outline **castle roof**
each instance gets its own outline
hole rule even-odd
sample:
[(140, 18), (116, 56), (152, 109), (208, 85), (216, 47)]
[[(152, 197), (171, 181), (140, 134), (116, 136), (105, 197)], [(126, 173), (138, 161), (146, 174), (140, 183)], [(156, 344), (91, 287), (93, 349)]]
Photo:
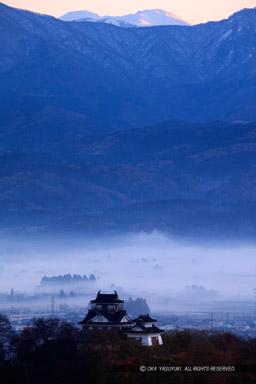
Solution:
[(153, 325), (150, 327), (146, 327), (141, 323), (136, 323), (135, 325), (127, 330), (124, 330), (124, 333), (127, 334), (142, 334), (140, 333), (147, 334), (156, 334), (163, 333), (164, 331), (154, 325)]
[(117, 312), (101, 311), (89, 310), (88, 313), (83, 321), (79, 322), (79, 324), (104, 324), (108, 325), (127, 324), (132, 324), (132, 322), (128, 316), (125, 310), (122, 310)]
[(120, 300), (116, 291), (114, 291), (114, 294), (102, 294), (100, 290), (97, 295), (96, 299), (92, 300), (91, 299), (91, 303), (100, 304), (115, 304), (124, 303), (124, 300)]
[(135, 320), (134, 318), (133, 322), (145, 323), (150, 322), (150, 323), (155, 322), (158, 320), (151, 318), (148, 314), (146, 315), (139, 315)]

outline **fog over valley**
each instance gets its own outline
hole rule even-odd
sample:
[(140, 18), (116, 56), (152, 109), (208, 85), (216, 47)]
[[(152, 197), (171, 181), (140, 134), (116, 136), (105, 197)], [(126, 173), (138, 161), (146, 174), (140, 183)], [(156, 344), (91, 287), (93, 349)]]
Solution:
[[(206, 305), (214, 301), (231, 300), (253, 300), (253, 290), (255, 286), (256, 271), (254, 258), (256, 249), (254, 245), (222, 245), (182, 243), (158, 232), (150, 234), (145, 233), (108, 238), (87, 240), (82, 238), (67, 239), (62, 241), (58, 238), (46, 238), (37, 240), (28, 238), (1, 240), (0, 291), (4, 293), (14, 290), (14, 294), (23, 293), (31, 294), (46, 292), (58, 292), (62, 289), (66, 292), (72, 291), (87, 295), (82, 297), (76, 296), (72, 298), (72, 304), (86, 306), (89, 300), (100, 289), (104, 292), (110, 292), (116, 289), (126, 300), (129, 296), (146, 298), (153, 311), (173, 312), (178, 309), (180, 303), (201, 304)], [(60, 285), (47, 287), (39, 283), (44, 276), (57, 276), (66, 274), (94, 275), (97, 280), (74, 284), (70, 286)], [(69, 301), (68, 296), (64, 301)], [(48, 302), (42, 303), (49, 306)]]

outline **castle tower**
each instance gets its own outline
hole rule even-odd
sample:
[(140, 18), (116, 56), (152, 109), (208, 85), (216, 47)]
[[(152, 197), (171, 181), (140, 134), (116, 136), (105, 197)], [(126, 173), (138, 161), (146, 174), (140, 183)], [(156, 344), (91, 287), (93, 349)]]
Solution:
[(132, 326), (132, 322), (124, 309), (123, 300), (120, 300), (116, 291), (114, 291), (114, 294), (102, 294), (100, 290), (97, 295), (96, 299), (91, 300), (91, 308), (83, 321), (79, 322), (83, 328), (83, 336), (91, 336), (97, 332), (108, 330), (114, 330), (120, 332), (125, 328)]
[(154, 340), (160, 345), (164, 344), (163, 343), (161, 335), (164, 331), (159, 328), (153, 324), (153, 323), (157, 321), (158, 320), (153, 319), (148, 315), (140, 315), (139, 317), (133, 320), (134, 326), (124, 331), (128, 338), (134, 338), (141, 341), (143, 346), (152, 346), (153, 340)]

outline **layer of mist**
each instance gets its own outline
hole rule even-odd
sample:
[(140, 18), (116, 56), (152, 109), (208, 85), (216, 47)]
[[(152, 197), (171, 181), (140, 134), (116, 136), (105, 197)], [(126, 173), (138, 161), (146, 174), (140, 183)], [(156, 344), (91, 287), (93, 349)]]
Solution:
[[(40, 282), (43, 276), (55, 276), (69, 274), (89, 275), (94, 274), (96, 278), (95, 282), (84, 284), (81, 290), (89, 298), (73, 298), (73, 303), (86, 306), (89, 300), (94, 297), (100, 288), (103, 292), (112, 292), (115, 288), (123, 299), (130, 297), (145, 297), (153, 311), (173, 312), (183, 303), (200, 305), (200, 303), (209, 304), (214, 301), (229, 300), (253, 300), (253, 290), (255, 286), (256, 269), (254, 260), (256, 247), (252, 245), (244, 245), (237, 246), (212, 244), (196, 245), (178, 242), (160, 233), (149, 234), (128, 235), (123, 237), (104, 239), (60, 239), (53, 238), (33, 240), (27, 238), (17, 239), (1, 240), (0, 255), (0, 292), (7, 293), (13, 288), (15, 294), (22, 292), (30, 294), (48, 291), (45, 287), (40, 286)], [(61, 289), (66, 287), (56, 287), (56, 292)]]

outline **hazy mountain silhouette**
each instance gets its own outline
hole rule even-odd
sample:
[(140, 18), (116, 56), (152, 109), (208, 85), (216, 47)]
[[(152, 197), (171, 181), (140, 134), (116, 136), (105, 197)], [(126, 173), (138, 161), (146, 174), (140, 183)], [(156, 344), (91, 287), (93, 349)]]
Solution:
[(255, 179), (256, 124), (227, 123), (219, 122), (208, 124), (167, 122), (155, 126), (138, 129), (126, 130), (96, 137), (86, 137), (64, 142), (28, 144), (18, 151), (17, 142), (14, 149), (9, 143), (0, 157), (1, 226), (25, 224), (49, 224), (59, 219), (51, 228), (55, 230), (82, 230), (86, 232), (133, 230), (171, 230), (175, 233), (195, 232), (199, 233), (244, 234), (255, 234), (256, 192)]

